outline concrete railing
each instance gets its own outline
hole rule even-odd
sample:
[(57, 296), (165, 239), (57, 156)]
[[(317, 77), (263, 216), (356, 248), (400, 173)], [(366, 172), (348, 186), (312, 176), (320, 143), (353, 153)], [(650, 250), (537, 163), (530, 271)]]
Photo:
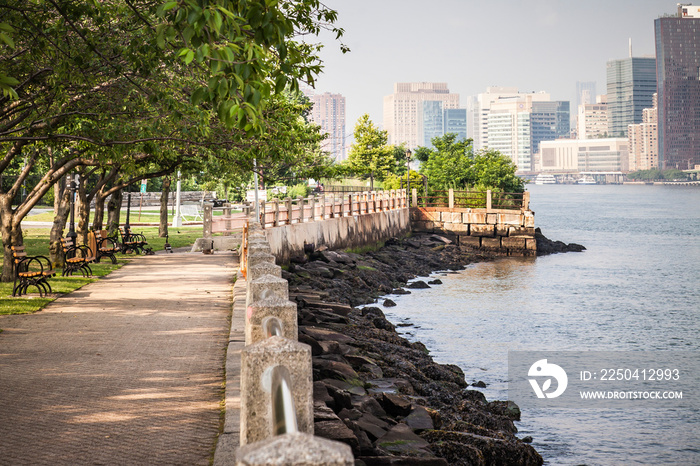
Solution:
[(267, 228), (314, 221), (368, 214), (406, 208), (408, 200), (406, 190), (393, 190), (343, 194), (337, 193), (332, 193), (304, 198), (300, 197), (295, 199), (289, 198), (282, 200), (275, 199), (269, 202), (262, 201), (260, 211), (260, 222), (263, 228)]
[(296, 304), (289, 301), (288, 282), (281, 278), (281, 268), (275, 264), (275, 259), (259, 223), (253, 221), (246, 230), (245, 246), (246, 282), (245, 346), (241, 352), (240, 447), (236, 455), (236, 465), (284, 464), (325, 465), (353, 465), (354, 460), (349, 445), (313, 436), (313, 388), (311, 350), (309, 346), (298, 342)]

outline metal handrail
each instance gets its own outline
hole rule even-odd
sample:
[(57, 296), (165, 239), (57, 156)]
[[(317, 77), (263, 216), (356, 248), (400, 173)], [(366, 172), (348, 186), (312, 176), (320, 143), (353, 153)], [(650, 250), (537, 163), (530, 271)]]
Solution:
[(284, 336), (282, 332), (282, 324), (281, 320), (276, 317), (266, 317), (262, 322), (262, 326), (264, 335), (268, 338), (275, 336)]
[(298, 428), (296, 414), (291, 388), (289, 369), (283, 366), (276, 366), (272, 369), (271, 376), (272, 418), (273, 426), (273, 435), (281, 435), (287, 433), (298, 433)]

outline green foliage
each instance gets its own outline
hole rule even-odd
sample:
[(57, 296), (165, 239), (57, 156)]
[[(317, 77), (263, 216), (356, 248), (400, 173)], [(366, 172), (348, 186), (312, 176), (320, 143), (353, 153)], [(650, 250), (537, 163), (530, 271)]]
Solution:
[[(404, 189), (407, 187), (405, 170), (403, 175), (389, 174), (383, 182), (383, 189), (387, 190), (391, 190)], [(410, 174), (410, 185), (412, 189), (415, 188), (419, 190), (423, 188), (423, 177), (417, 172), (411, 169)]]
[(671, 169), (663, 170), (657, 169), (643, 170), (632, 172), (627, 175), (627, 178), (631, 180), (649, 181), (676, 180), (688, 180), (688, 174), (678, 169), (673, 168)]
[(525, 182), (515, 175), (517, 168), (510, 159), (493, 150), (485, 150), (474, 154), (471, 139), (457, 140), (456, 134), (449, 133), (432, 139), (435, 149), (420, 148), (416, 150), (416, 157), (423, 161), (421, 168), (421, 174), (426, 175), (428, 179), (429, 190), (447, 190), (451, 188), (464, 190), (476, 188), (483, 189), (489, 188), (497, 191), (519, 193), (524, 191)]
[[(401, 143), (400, 145), (396, 145), (392, 146), (393, 155), (395, 164), (392, 172), (397, 175), (406, 175), (407, 158), (406, 154), (408, 149), (405, 143)], [(411, 154), (411, 161), (414, 158)]]
[(354, 134), (355, 141), (350, 148), (346, 165), (353, 172), (364, 179), (370, 178), (371, 182), (370, 186), (373, 190), (374, 179), (383, 180), (396, 166), (393, 147), (387, 144), (387, 132), (378, 129), (370, 119), (368, 114), (364, 114), (355, 125)]
[(306, 197), (310, 194), (311, 190), (307, 183), (300, 183), (291, 187), (287, 187), (286, 193), (279, 191), (275, 194), (272, 189), (267, 189), (267, 195), (268, 201), (275, 198), (280, 199), (284, 199), (288, 197), (295, 199), (298, 197)]
[(294, 198), (303, 197), (308, 197), (311, 192), (311, 190), (307, 183), (301, 183), (294, 186), (289, 189), (286, 197)]

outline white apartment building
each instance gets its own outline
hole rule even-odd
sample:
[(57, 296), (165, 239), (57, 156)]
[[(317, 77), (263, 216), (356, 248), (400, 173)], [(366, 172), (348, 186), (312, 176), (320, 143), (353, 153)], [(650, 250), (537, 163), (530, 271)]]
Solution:
[(627, 172), (629, 168), (629, 143), (627, 138), (602, 138), (598, 139), (561, 139), (541, 142), (539, 163), (535, 170), (540, 172), (549, 173), (607, 172)]
[(424, 101), (437, 101), (442, 102), (442, 109), (459, 109), (459, 94), (450, 93), (446, 83), (416, 82), (418, 83), (394, 83), (394, 93), (384, 97), (383, 112), (383, 125), (388, 134), (388, 143), (394, 145), (405, 143), (411, 149), (424, 145), (422, 134), (422, 107)]
[(578, 139), (587, 139), (603, 137), (608, 132), (608, 116), (607, 95), (601, 95), (596, 97), (596, 103), (581, 104), (578, 108), (577, 125), (577, 135)]
[[(643, 122), (639, 124), (629, 125), (628, 128), (629, 152), (629, 171), (647, 170), (659, 167), (658, 136), (657, 113), (657, 105), (652, 108), (643, 110)], [(654, 102), (656, 103), (656, 93)]]
[(467, 136), (473, 139), (473, 145), (475, 150), (479, 150), (488, 146), (488, 116), (493, 103), (502, 98), (507, 98), (516, 97), (520, 95), (517, 87), (487, 87), (486, 91), (470, 98), (468, 104), (468, 127)]
[(485, 139), (484, 148), (496, 150), (509, 157), (517, 167), (519, 171), (528, 171), (532, 170), (533, 132), (532, 118), (533, 112), (533, 104), (540, 102), (550, 102), (550, 94), (543, 92), (528, 94), (518, 94), (508, 97), (502, 96), (490, 103), (490, 107), (486, 117), (486, 137), (481, 139), (483, 143)]

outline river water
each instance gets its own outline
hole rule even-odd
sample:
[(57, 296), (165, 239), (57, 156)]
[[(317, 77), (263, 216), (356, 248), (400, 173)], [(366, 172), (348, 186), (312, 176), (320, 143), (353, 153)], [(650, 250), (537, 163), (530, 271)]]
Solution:
[[(527, 259), (505, 258), (494, 262), (475, 264), (458, 273), (435, 273), (444, 284), (402, 296), (391, 296), (398, 306), (384, 310), (389, 317), (409, 339), (423, 341), (437, 361), (461, 366), (468, 382), (483, 381), (488, 385), (482, 390), (488, 399), (508, 399), (508, 351), (517, 350), (576, 351), (682, 351), (700, 355), (700, 191), (697, 187), (529, 185), (536, 224), (548, 238), (585, 245), (587, 251)], [(522, 421), (517, 423), (520, 436), (533, 436), (533, 445), (551, 465), (700, 464), (700, 386), (686, 386), (685, 399), (691, 406), (630, 404), (603, 409), (523, 409)]]

